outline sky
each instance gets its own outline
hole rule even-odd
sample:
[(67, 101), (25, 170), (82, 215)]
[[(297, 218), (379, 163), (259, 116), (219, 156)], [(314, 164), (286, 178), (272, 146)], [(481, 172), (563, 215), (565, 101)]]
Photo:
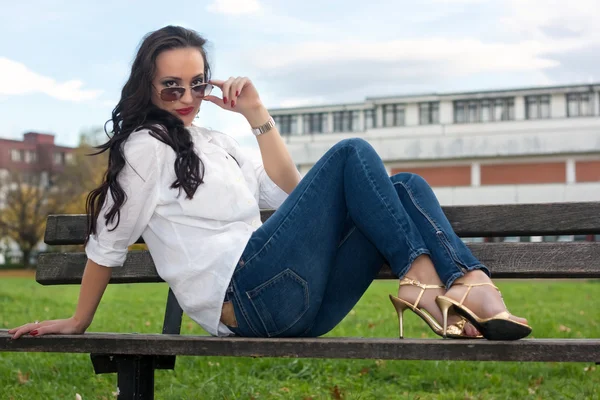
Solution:
[[(0, 0), (0, 137), (21, 140), (24, 132), (33, 131), (55, 134), (57, 144), (76, 147), (81, 132), (103, 126), (117, 102), (139, 43), (146, 34), (167, 25), (180, 25), (195, 30), (208, 40), (208, 55), (214, 78), (225, 79), (231, 76), (248, 76), (253, 82), (267, 108), (360, 102), (367, 97), (598, 82), (600, 78), (600, 1), (596, 0), (380, 0), (361, 1), (357, 0), (181, 0), (177, 2), (125, 0), (30, 0), (24, 1)], [(255, 141), (244, 118), (205, 102), (196, 123), (231, 134), (243, 145), (252, 146)]]

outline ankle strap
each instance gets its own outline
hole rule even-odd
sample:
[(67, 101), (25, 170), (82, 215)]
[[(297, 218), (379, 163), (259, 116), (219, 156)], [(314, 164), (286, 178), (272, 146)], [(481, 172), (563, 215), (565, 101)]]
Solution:
[(445, 288), (445, 286), (443, 285), (430, 285), (421, 283), (420, 281), (404, 277), (404, 279), (403, 277), (398, 285), (403, 286), (407, 285), (416, 286), (422, 288), (422, 289)]

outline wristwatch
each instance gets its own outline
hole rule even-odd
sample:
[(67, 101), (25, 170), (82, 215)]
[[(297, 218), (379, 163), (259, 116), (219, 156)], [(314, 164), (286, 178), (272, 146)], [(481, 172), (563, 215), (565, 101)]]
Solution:
[(251, 129), (253, 134), (256, 136), (258, 136), (269, 131), (269, 130), (275, 126), (275, 122), (271, 116), (268, 121), (264, 124), (258, 127), (254, 128)]

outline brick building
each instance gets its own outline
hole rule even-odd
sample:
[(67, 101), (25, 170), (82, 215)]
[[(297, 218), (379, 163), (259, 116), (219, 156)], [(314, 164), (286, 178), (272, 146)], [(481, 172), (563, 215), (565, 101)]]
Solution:
[(65, 164), (69, 161), (73, 148), (55, 145), (54, 141), (55, 135), (32, 132), (24, 133), (24, 138), (22, 141), (0, 138), (0, 172), (9, 170), (13, 170), (25, 172), (40, 173), (44, 172), (48, 173), (61, 172)]
[[(34, 132), (24, 133), (23, 141), (0, 138), (0, 209), (4, 207), (7, 191), (12, 190), (7, 178), (9, 171), (16, 171), (33, 174), (40, 176), (42, 184), (48, 184), (51, 175), (62, 171), (72, 156), (73, 148), (55, 145), (54, 140), (54, 135)], [(21, 251), (15, 243), (5, 238), (0, 237), (0, 264), (10, 261), (17, 262), (21, 257)], [(46, 247), (42, 243), (38, 250), (42, 250)]]

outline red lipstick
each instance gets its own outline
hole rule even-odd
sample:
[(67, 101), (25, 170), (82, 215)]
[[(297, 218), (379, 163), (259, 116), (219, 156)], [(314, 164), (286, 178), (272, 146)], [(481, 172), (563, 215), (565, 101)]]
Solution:
[(190, 114), (194, 109), (194, 107), (187, 107), (189, 108), (176, 109), (175, 111), (179, 114), (183, 116)]

